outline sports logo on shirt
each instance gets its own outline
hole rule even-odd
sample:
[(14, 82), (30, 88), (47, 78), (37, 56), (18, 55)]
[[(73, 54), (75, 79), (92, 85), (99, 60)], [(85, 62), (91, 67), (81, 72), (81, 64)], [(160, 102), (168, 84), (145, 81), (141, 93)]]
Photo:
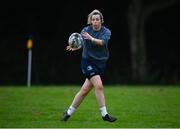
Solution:
[(93, 69), (92, 66), (87, 66), (87, 70), (89, 71)]

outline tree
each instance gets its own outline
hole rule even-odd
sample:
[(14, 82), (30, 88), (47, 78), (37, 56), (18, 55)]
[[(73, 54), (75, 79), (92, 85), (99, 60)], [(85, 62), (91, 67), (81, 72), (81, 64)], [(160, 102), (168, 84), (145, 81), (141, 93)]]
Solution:
[(132, 80), (135, 82), (146, 82), (147, 80), (148, 71), (147, 66), (146, 47), (146, 40), (145, 36), (146, 34), (145, 25), (147, 20), (149, 16), (155, 12), (157, 12), (170, 7), (176, 3), (180, 1), (178, 0), (159, 0), (154, 2), (148, 3), (145, 4), (145, 1), (147, 2), (146, 0), (142, 1), (144, 0), (131, 0), (128, 10), (128, 13), (127, 18), (129, 27), (130, 43), (131, 54), (132, 68)]

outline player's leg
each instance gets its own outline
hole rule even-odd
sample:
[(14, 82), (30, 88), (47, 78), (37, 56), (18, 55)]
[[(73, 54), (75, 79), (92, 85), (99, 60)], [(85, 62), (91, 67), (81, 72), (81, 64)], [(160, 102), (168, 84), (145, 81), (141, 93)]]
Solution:
[(97, 101), (99, 105), (101, 114), (104, 121), (106, 121), (113, 122), (117, 120), (115, 117), (109, 115), (106, 109), (105, 98), (104, 96), (103, 85), (100, 75), (96, 75), (92, 77), (91, 78), (90, 80), (93, 85), (94, 85), (95, 89), (95, 93)]
[(73, 101), (71, 105), (72, 106), (75, 108), (77, 108), (81, 103), (86, 96), (91, 90), (93, 87), (93, 86), (89, 80), (87, 79), (86, 79), (83, 85), (80, 90), (75, 96)]
[(93, 85), (94, 85), (95, 89), (95, 93), (97, 101), (99, 105), (99, 107), (101, 107), (105, 106), (105, 101), (103, 89), (103, 85), (101, 79), (99, 75), (96, 75), (92, 77), (91, 78), (90, 80)]
[(74, 111), (75, 113), (76, 108), (79, 106), (86, 96), (91, 90), (93, 87), (91, 83), (88, 79), (86, 79), (80, 90), (75, 96), (71, 105), (68, 109), (68, 110), (64, 112), (63, 117), (61, 120), (62, 121), (67, 121), (72, 114)]

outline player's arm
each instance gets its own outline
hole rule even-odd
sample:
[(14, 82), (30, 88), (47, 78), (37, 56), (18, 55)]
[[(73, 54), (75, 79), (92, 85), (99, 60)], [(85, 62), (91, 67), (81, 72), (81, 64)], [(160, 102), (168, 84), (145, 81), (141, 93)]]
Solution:
[(82, 32), (84, 33), (82, 35), (84, 39), (92, 40), (90, 41), (94, 43), (97, 45), (98, 45), (102, 46), (103, 44), (103, 40), (97, 39), (93, 37), (86, 32)]
[(99, 39), (93, 38), (92, 36), (91, 41), (97, 45), (103, 46), (101, 45), (103, 45), (103, 41)]

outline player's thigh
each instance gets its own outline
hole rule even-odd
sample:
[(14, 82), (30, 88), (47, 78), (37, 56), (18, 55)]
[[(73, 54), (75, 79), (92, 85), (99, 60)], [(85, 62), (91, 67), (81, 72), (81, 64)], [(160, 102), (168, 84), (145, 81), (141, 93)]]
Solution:
[(81, 91), (85, 92), (89, 92), (93, 87), (92, 83), (91, 83), (87, 78), (81, 88)]
[(90, 79), (91, 83), (95, 86), (94, 87), (99, 89), (103, 89), (103, 85), (100, 75), (96, 75), (90, 78), (92, 79)]

